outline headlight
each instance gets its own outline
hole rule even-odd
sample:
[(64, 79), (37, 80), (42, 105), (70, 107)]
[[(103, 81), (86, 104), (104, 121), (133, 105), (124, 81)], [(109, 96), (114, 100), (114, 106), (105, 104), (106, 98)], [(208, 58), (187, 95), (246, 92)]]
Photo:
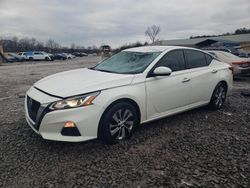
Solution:
[(52, 110), (66, 109), (79, 107), (91, 105), (93, 101), (100, 93), (101, 92), (95, 92), (90, 94), (79, 96), (74, 97), (59, 101), (52, 103), (49, 108)]

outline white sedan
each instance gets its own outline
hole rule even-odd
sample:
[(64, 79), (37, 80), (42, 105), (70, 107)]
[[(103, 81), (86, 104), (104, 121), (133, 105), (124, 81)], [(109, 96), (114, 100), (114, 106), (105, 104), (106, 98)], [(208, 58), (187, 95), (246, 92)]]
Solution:
[(25, 103), (26, 119), (31, 128), (45, 139), (61, 141), (78, 142), (98, 138), (105, 143), (112, 144), (130, 137), (134, 131), (137, 125), (168, 116), (205, 105), (209, 105), (214, 109), (220, 109), (232, 87), (232, 69), (229, 65), (215, 59), (209, 54), (203, 51), (195, 49), (182, 47), (160, 46), (149, 46), (129, 49), (122, 51), (103, 61), (92, 68), (85, 68), (68, 71), (49, 76), (35, 83), (27, 92), (25, 99)]

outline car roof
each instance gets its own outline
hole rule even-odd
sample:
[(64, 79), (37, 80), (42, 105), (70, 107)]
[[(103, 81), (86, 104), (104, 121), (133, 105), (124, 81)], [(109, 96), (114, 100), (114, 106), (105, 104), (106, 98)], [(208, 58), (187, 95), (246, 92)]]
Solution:
[(140, 47), (130, 48), (122, 51), (138, 52), (162, 52), (170, 50), (179, 49), (192, 49), (200, 51), (199, 50), (199, 49), (192, 48), (179, 46), (144, 46)]

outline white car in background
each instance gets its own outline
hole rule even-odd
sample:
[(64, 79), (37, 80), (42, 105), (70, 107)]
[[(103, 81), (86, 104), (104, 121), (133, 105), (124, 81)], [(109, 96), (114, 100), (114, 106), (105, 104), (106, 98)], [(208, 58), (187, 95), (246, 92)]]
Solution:
[(214, 109), (220, 109), (225, 101), (227, 95), (232, 88), (232, 70), (230, 66), (217, 60), (207, 53), (203, 51), (195, 49), (182, 47), (160, 46), (148, 46), (128, 49), (116, 54), (109, 58), (104, 60), (92, 68), (83, 68), (60, 73), (49, 76), (35, 83), (27, 92), (25, 99), (25, 109), (26, 119), (31, 128), (45, 139), (72, 142), (84, 141), (97, 138), (101, 139), (105, 143), (112, 144), (130, 137), (134, 131), (137, 125), (202, 106), (207, 105)]
[(210, 50), (207, 52), (211, 54), (219, 60), (228, 64), (233, 67), (233, 74), (235, 75), (250, 74), (250, 58), (245, 58), (239, 57), (235, 55), (228, 52), (214, 50)]
[(28, 60), (26, 54), (26, 52), (21, 52), (17, 53), (17, 54), (22, 57), (26, 60)]
[(36, 60), (42, 60), (51, 61), (50, 55), (48, 53), (41, 51), (32, 51), (24, 53), (26, 54), (26, 59), (31, 61)]

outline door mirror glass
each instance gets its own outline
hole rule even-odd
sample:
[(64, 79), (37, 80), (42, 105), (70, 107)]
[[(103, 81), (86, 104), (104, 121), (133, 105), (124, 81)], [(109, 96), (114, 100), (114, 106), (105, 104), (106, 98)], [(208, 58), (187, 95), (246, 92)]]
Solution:
[(158, 67), (153, 71), (153, 75), (156, 76), (169, 76), (172, 72), (172, 70), (170, 68), (162, 66), (159, 67)]

